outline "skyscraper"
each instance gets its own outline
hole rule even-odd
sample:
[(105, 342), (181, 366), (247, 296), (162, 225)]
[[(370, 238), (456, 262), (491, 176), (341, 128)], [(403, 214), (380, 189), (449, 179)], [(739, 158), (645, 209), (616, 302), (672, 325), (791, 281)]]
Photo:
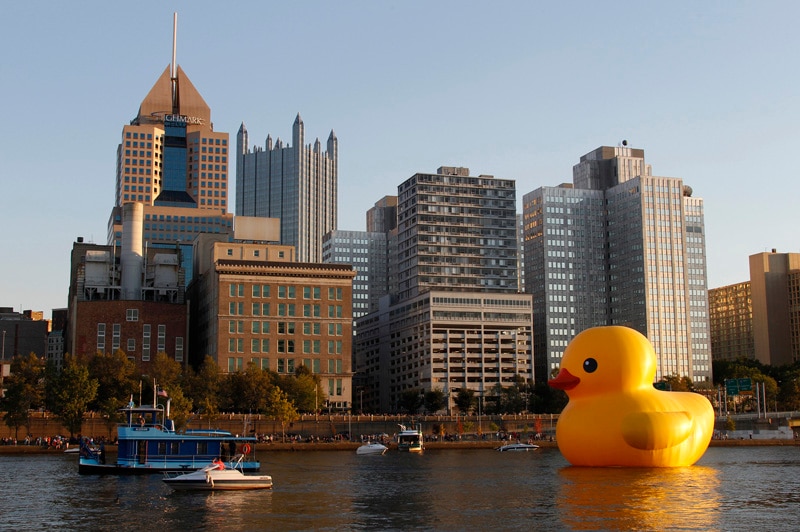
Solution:
[(230, 234), (232, 230), (232, 215), (228, 213), (228, 133), (214, 131), (209, 107), (175, 59), (173, 49), (173, 63), (165, 69), (142, 102), (134, 119), (123, 127), (122, 140), (117, 149), (117, 168), (115, 202), (108, 224), (108, 244), (119, 246), (122, 240), (122, 206), (129, 203), (143, 203), (143, 237), (148, 247), (171, 247), (180, 246), (188, 283), (191, 279), (192, 251), (191, 242), (198, 233)]
[(523, 197), (526, 267), (526, 290), (534, 294), (534, 324), (537, 377), (545, 378), (560, 365), (560, 358), (569, 340), (583, 329), (600, 325), (627, 325), (645, 334), (654, 346), (658, 360), (657, 378), (675, 375), (689, 377), (697, 383), (711, 381), (710, 345), (705, 255), (705, 236), (702, 199), (692, 197), (692, 189), (679, 178), (654, 177), (644, 158), (644, 151), (623, 146), (601, 147), (583, 156), (573, 170), (573, 186), (543, 187)]
[(265, 149), (254, 147), (252, 152), (248, 147), (248, 132), (243, 123), (237, 134), (236, 198), (235, 215), (276, 218), (280, 219), (281, 244), (295, 246), (298, 260), (302, 262), (322, 262), (322, 238), (329, 232), (337, 229), (338, 140), (332, 130), (327, 141), (327, 151), (323, 152), (318, 138), (313, 145), (304, 145), (304, 125), (299, 113), (293, 125), (292, 145), (284, 145), (280, 138), (273, 144), (271, 136), (267, 137)]
[(357, 272), (352, 285), (353, 297), (352, 317), (356, 318), (378, 309), (378, 302), (380, 298), (388, 294), (387, 251), (387, 234), (382, 232), (353, 231), (335, 230), (325, 235), (323, 242), (323, 262), (329, 264), (350, 264)]

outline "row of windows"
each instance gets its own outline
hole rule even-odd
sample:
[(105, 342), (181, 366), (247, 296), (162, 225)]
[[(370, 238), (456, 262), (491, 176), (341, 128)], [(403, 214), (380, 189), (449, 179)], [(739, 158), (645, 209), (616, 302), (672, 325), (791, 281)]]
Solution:
[[(142, 361), (149, 361), (151, 354), (151, 324), (143, 324), (142, 329), (142, 340), (141, 349)], [(96, 348), (98, 352), (106, 352), (106, 335), (107, 325), (104, 323), (97, 323)], [(121, 329), (121, 324), (112, 324), (111, 351), (115, 352), (122, 348)], [(156, 352), (166, 352), (166, 325), (160, 324), (157, 328)], [(175, 360), (182, 361), (184, 353), (184, 341), (183, 337), (176, 337), (175, 342)], [(125, 348), (129, 353), (137, 351), (136, 338), (127, 338)], [(128, 309), (128, 319), (135, 316), (138, 320), (138, 309)], [(127, 321), (137, 321), (129, 319)]]
[[(270, 297), (271, 291), (271, 285), (252, 284), (251, 287), (251, 294), (253, 298), (266, 298)], [(280, 285), (277, 287), (279, 299), (296, 299), (296, 286), (288, 286)], [(321, 299), (321, 287), (302, 287), (303, 299), (312, 299), (317, 300)], [(233, 283), (229, 287), (229, 297), (245, 297), (245, 284)], [(328, 287), (328, 300), (343, 300), (343, 288)]]
[[(250, 327), (250, 334), (269, 334), (271, 329), (271, 322), (265, 321), (252, 321)], [(317, 336), (321, 335), (321, 326), (320, 322), (302, 322), (303, 335), (313, 335)], [(295, 322), (277, 322), (277, 333), (290, 335), (295, 334)], [(245, 321), (229, 320), (229, 334), (245, 334)], [(342, 323), (327, 323), (328, 336), (342, 336), (343, 332), (343, 327)]]
[(129, 138), (137, 139), (141, 138), (142, 139), (152, 140), (152, 133), (142, 133), (127, 131), (126, 134), (126, 138), (131, 139)]
[[(293, 339), (278, 339), (276, 342), (276, 348), (278, 353), (296, 353), (296, 343), (301, 343), (301, 352), (305, 354), (320, 354), (322, 344), (320, 340), (303, 340), (299, 342)], [(250, 353), (255, 354), (266, 354), (270, 353), (271, 345), (270, 339), (250, 338)], [(228, 353), (241, 353), (245, 352), (245, 338), (229, 338), (228, 345)], [(329, 340), (327, 343), (327, 349), (326, 354), (331, 355), (338, 355), (342, 354), (343, 342), (340, 340)]]
[[(271, 316), (271, 303), (252, 303), (250, 316)], [(293, 304), (278, 303), (277, 306), (277, 316), (282, 317), (293, 317), (297, 316), (296, 311), (297, 305)], [(302, 307), (302, 317), (321, 317), (321, 305), (304, 304)], [(229, 315), (245, 315), (245, 302), (230, 302), (228, 311)], [(343, 318), (343, 305), (327, 305), (327, 318)]]
[[(296, 358), (276, 358), (274, 368), (270, 368), (270, 358), (251, 358), (250, 361), (262, 369), (265, 370), (273, 369), (279, 373), (294, 373), (296, 367)], [(297, 362), (301, 363), (315, 374), (321, 373), (322, 366), (320, 358), (308, 359), (297, 360)], [(327, 362), (327, 373), (332, 374), (343, 374), (343, 364), (341, 359), (329, 359)], [(243, 371), (243, 357), (228, 357), (228, 372)]]

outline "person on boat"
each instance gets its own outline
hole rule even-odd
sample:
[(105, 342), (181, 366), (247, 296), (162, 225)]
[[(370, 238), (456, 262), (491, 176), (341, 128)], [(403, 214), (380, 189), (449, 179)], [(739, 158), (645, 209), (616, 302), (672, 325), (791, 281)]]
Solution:
[(218, 470), (224, 470), (225, 468), (224, 462), (219, 458), (213, 458), (215, 459), (211, 462), (216, 466)]
[(99, 451), (99, 460), (100, 464), (105, 464), (106, 462), (106, 454), (105, 445), (104, 441), (101, 441)]

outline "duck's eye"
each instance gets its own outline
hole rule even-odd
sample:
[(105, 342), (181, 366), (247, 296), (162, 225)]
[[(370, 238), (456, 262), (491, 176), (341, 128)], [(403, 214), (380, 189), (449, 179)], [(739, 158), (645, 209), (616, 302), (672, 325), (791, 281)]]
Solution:
[(593, 358), (587, 358), (583, 363), (583, 367), (584, 371), (588, 373), (592, 373), (596, 370), (598, 366), (597, 361)]

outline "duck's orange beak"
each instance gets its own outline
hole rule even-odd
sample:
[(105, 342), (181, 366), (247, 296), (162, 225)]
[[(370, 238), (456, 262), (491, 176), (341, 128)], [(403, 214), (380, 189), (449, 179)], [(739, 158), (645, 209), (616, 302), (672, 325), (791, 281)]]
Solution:
[(580, 378), (573, 375), (566, 369), (562, 368), (554, 379), (550, 379), (548, 382), (549, 386), (566, 391), (576, 387), (580, 382)]

